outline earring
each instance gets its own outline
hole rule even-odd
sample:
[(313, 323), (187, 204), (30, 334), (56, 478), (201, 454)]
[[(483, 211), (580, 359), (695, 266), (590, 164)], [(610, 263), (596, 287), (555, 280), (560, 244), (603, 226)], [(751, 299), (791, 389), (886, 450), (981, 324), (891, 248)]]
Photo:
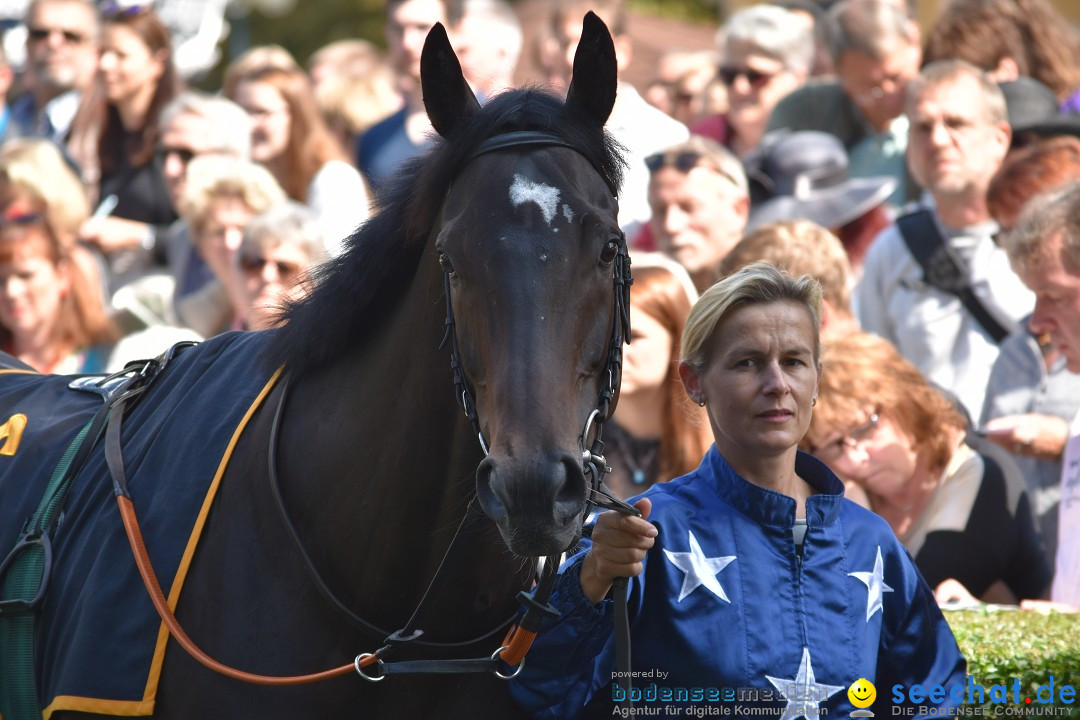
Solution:
[(697, 403), (700, 407), (704, 407), (706, 404), (706, 402), (704, 398), (697, 398)]
[(816, 406), (817, 402), (818, 399), (816, 395), (812, 397), (812, 407), (815, 406)]

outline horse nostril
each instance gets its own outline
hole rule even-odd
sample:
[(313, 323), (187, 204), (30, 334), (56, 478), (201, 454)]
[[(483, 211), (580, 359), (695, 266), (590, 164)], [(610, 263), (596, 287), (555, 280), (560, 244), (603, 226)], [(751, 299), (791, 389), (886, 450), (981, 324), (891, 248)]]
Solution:
[(564, 525), (577, 519), (585, 505), (587, 493), (585, 476), (580, 460), (567, 453), (560, 458), (563, 468), (562, 481), (556, 492), (554, 500), (555, 510), (555, 519), (558, 524)]
[(500, 526), (504, 525), (507, 519), (507, 511), (506, 504), (496, 488), (497, 478), (496, 469), (494, 460), (489, 457), (482, 460), (477, 469), (476, 476), (477, 497), (485, 513)]

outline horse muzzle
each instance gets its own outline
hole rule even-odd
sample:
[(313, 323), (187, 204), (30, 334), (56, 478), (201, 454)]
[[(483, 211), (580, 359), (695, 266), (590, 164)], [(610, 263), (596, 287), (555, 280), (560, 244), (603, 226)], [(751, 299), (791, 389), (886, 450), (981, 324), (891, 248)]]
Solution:
[(540, 455), (500, 454), (493, 452), (479, 464), (477, 471), (477, 496), (485, 512), (497, 525), (507, 546), (518, 556), (535, 557), (561, 554), (577, 541), (580, 535), (587, 494), (587, 484), (580, 457), (567, 452), (557, 452)]

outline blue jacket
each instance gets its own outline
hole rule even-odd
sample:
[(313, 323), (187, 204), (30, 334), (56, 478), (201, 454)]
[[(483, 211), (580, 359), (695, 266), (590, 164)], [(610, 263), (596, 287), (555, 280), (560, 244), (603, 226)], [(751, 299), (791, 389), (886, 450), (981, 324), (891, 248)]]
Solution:
[[(930, 591), (894, 533), (880, 517), (843, 498), (842, 484), (824, 464), (800, 451), (795, 471), (818, 491), (806, 501), (807, 529), (800, 554), (793, 538), (795, 500), (754, 485), (737, 475), (713, 446), (695, 472), (649, 489), (653, 507), (649, 520), (660, 530), (641, 575), (630, 580), (629, 601), (635, 691), (644, 693), (639, 706), (729, 704), (736, 715), (747, 708), (775, 707), (782, 718), (813, 717), (827, 707), (829, 717), (846, 716), (854, 709), (846, 691), (860, 677), (875, 683), (878, 699), (872, 709), (880, 716), (890, 714), (895, 685), (941, 686), (966, 683), (965, 661)], [(541, 632), (511, 690), (519, 703), (536, 718), (571, 718), (583, 715), (610, 716), (619, 689), (610, 686), (615, 668), (612, 600), (594, 606), (582, 595), (579, 579), (581, 562), (590, 545), (587, 539), (563, 567), (552, 602), (563, 616)], [(937, 707), (957, 705), (947, 697)]]

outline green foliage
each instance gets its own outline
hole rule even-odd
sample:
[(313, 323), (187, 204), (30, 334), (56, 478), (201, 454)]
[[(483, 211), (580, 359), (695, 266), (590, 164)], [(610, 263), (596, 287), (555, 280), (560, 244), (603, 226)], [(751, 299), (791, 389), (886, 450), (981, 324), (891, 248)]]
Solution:
[[(1052, 707), (1070, 711), (1065, 716), (1080, 716), (1080, 614), (1040, 613), (1025, 611), (994, 611), (982, 609), (946, 612), (946, 617), (968, 662), (968, 672), (987, 692), (993, 685), (1005, 685), (1009, 706), (1030, 708), (1037, 704), (1036, 693), (1040, 687), (1048, 685), (1052, 676), (1054, 684), (1054, 703), (1033, 708), (1036, 713), (1042, 708)], [(1058, 692), (1063, 685), (1072, 685), (1076, 690), (1073, 705), (1061, 704)], [(987, 699), (983, 706), (992, 715), (995, 705)], [(1020, 682), (1019, 703), (1015, 702), (1015, 680)], [(1029, 696), (1032, 703), (1024, 703)], [(1048, 697), (1045, 688), (1042, 697)]]
[(630, 7), (635, 11), (650, 15), (674, 19), (705, 23), (718, 24), (719, 7), (724, 0), (629, 0)]
[(298, 1), (292, 11), (280, 17), (270, 17), (254, 11), (251, 17), (251, 45), (260, 45), (274, 43), (282, 45), (292, 53), (301, 64), (306, 64), (307, 59), (315, 50), (332, 41), (349, 38), (359, 38), (366, 39), (381, 47), (385, 47), (384, 27), (385, 23), (384, 0), (320, 0), (316, 2)]

